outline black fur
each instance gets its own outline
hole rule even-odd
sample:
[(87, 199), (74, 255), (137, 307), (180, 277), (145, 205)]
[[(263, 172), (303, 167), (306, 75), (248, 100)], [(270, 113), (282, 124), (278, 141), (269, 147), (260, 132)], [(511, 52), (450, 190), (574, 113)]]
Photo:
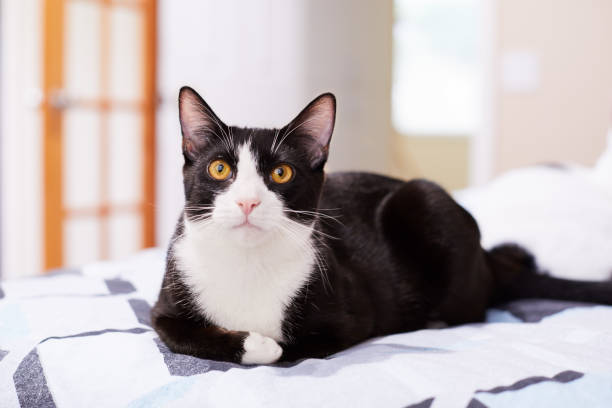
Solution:
[[(486, 308), (496, 303), (524, 297), (541, 297), (612, 304), (612, 282), (579, 282), (557, 279), (539, 273), (534, 259), (527, 251), (515, 245), (504, 245), (487, 252), (481, 248), (479, 229), (473, 217), (436, 184), (423, 180), (404, 181), (369, 173), (334, 173), (324, 177), (323, 169), (329, 138), (314, 146), (310, 135), (296, 131), (294, 137), (288, 138), (276, 155), (269, 153), (275, 130), (227, 128), (216, 116), (217, 124), (236, 140), (250, 139), (258, 158), (261, 174), (267, 174), (271, 166), (280, 161), (292, 164), (296, 168), (297, 178), (286, 185), (267, 184), (269, 188), (281, 195), (290, 209), (315, 210), (336, 220), (323, 216), (292, 216), (302, 223), (314, 222), (319, 242), (319, 254), (326, 260), (325, 276), (313, 269), (312, 278), (287, 307), (283, 324), (283, 360), (294, 360), (306, 357), (324, 357), (372, 337), (424, 328), (429, 321), (443, 321), (453, 325), (484, 320)], [(229, 331), (216, 327), (197, 311), (188, 288), (183, 284), (173, 256), (171, 243), (167, 263), (167, 269), (159, 299), (152, 312), (153, 324), (162, 339), (172, 351), (205, 358), (240, 362), (246, 332)], [(237, 158), (224, 150), (221, 143), (199, 128), (201, 141), (195, 150), (186, 140), (184, 175), (187, 217), (202, 215), (189, 210), (190, 205), (209, 205), (227, 182), (213, 182), (206, 176), (205, 165), (218, 156), (233, 164)], [(174, 237), (180, 236), (183, 226), (181, 217)], [(308, 107), (297, 119), (303, 119)], [(295, 121), (280, 131), (287, 131)]]

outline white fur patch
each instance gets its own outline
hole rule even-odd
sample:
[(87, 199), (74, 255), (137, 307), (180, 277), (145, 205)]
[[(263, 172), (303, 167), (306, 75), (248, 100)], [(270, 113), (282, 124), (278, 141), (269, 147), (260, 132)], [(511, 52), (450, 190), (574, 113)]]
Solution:
[[(316, 259), (312, 244), (312, 228), (295, 223), (285, 216), (281, 200), (267, 188), (256, 168), (256, 164), (248, 145), (243, 145), (240, 150), (236, 179), (227, 191), (217, 196), (214, 203), (215, 209), (210, 220), (191, 222), (184, 218), (185, 227), (183, 235), (175, 242), (173, 249), (179, 268), (184, 272), (183, 280), (189, 286), (202, 313), (215, 324), (226, 329), (255, 332), (279, 341), (283, 340), (282, 325), (285, 309), (310, 277)], [(262, 201), (247, 218), (253, 226), (239, 226), (245, 222), (245, 215), (236, 204), (236, 200), (252, 198)]]
[(244, 364), (268, 364), (276, 362), (282, 356), (282, 348), (271, 338), (263, 336), (260, 334), (252, 331), (245, 340), (244, 343), (244, 352), (241, 363)]

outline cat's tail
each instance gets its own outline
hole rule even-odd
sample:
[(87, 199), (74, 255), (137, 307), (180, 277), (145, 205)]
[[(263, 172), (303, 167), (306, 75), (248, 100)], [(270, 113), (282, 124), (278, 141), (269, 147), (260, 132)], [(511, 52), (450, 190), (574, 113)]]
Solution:
[(555, 278), (545, 274), (540, 273), (534, 258), (530, 253), (520, 246), (512, 244), (504, 244), (487, 251), (487, 260), (492, 270), (495, 279), (494, 304), (522, 298), (540, 298), (587, 302), (598, 303), (612, 305), (612, 281), (595, 282), (591, 281), (578, 281)]

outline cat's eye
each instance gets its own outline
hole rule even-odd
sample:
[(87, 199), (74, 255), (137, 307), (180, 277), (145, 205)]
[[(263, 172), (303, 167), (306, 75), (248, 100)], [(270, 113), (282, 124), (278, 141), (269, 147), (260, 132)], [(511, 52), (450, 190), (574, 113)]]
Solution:
[(292, 179), (293, 175), (293, 169), (288, 164), (282, 164), (277, 166), (273, 169), (271, 173), (271, 177), (274, 182), (278, 184), (283, 184), (288, 182)]
[(231, 175), (232, 171), (231, 167), (227, 162), (223, 160), (217, 159), (210, 163), (208, 170), (209, 173), (212, 178), (219, 181), (227, 180)]

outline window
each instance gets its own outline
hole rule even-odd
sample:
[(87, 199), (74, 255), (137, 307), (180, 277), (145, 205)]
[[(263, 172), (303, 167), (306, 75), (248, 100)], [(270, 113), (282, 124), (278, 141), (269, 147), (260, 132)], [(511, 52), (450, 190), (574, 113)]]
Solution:
[(482, 47), (482, 0), (395, 0), (395, 20), (393, 30), (394, 55), (393, 59), (392, 118), (395, 129), (403, 135), (469, 136), (476, 132), (481, 121), (482, 69), (481, 51)]

